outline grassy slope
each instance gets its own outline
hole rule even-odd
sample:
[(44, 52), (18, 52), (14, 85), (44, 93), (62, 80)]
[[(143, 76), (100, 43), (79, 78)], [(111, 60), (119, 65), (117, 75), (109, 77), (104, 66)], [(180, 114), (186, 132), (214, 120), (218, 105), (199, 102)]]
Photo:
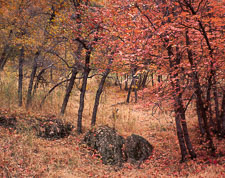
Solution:
[[(48, 141), (36, 137), (31, 130), (25, 128), (19, 133), (11, 132), (7, 129), (0, 127), (0, 177), (34, 177), (63, 177), (67, 178), (72, 177), (223, 177), (225, 166), (225, 151), (224, 149), (225, 141), (214, 138), (217, 149), (217, 157), (213, 157), (209, 156), (206, 144), (200, 144), (195, 114), (189, 109), (187, 115), (190, 134), (194, 147), (198, 156), (197, 160), (190, 160), (181, 164), (179, 163), (180, 155), (173, 118), (168, 114), (157, 112), (153, 117), (151, 110), (143, 110), (137, 108), (138, 104), (121, 105), (111, 106), (114, 104), (125, 101), (126, 93), (120, 91), (114, 87), (109, 87), (103, 94), (97, 120), (99, 125), (106, 124), (116, 128), (120, 134), (125, 137), (133, 133), (144, 136), (154, 147), (154, 152), (150, 159), (145, 162), (141, 167), (141, 169), (137, 169), (130, 164), (126, 163), (122, 169), (106, 165), (102, 165), (99, 159), (93, 157), (85, 146), (79, 144), (82, 139), (83, 135), (77, 135), (75, 131), (67, 138), (54, 141)], [(1, 84), (1, 115), (8, 116), (14, 116), (22, 121), (31, 117), (36, 117), (52, 115), (57, 115), (55, 111), (59, 111), (61, 100), (62, 92), (59, 90), (55, 92), (53, 97), (48, 100), (43, 110), (37, 109), (39, 98), (41, 94), (37, 95), (31, 110), (27, 111), (17, 108), (15, 103), (12, 99), (16, 91), (6, 90)], [(93, 87), (88, 87), (83, 122), (85, 132), (90, 126), (90, 121), (94, 97), (94, 91)], [(76, 125), (77, 112), (78, 106), (77, 102), (79, 98), (78, 92), (75, 90), (68, 106), (66, 115), (62, 118), (75, 124)]]

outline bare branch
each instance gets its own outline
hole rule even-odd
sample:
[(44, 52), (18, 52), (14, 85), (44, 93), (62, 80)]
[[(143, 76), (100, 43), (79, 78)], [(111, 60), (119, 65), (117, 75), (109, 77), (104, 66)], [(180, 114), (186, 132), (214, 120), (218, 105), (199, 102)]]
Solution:
[(56, 56), (64, 62), (68, 68), (73, 68), (73, 67), (69, 65), (65, 59), (63, 58), (57, 53), (53, 51), (49, 51), (47, 52)]

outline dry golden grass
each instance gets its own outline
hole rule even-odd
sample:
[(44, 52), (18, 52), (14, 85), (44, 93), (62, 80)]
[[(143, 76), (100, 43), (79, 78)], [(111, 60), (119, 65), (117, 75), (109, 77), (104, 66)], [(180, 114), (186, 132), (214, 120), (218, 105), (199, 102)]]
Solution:
[[(217, 157), (213, 157), (209, 156), (208, 151), (203, 143), (201, 146), (195, 115), (190, 108), (187, 113), (187, 120), (191, 138), (198, 157), (196, 160), (188, 160), (184, 163), (179, 163), (180, 157), (179, 149), (173, 117), (168, 114), (158, 111), (152, 116), (152, 109), (146, 110), (140, 109), (139, 105), (132, 102), (129, 104), (117, 104), (125, 101), (126, 93), (113, 86), (108, 86), (104, 91), (102, 95), (97, 118), (97, 125), (108, 125), (117, 129), (119, 133), (125, 137), (133, 133), (139, 134), (147, 139), (154, 147), (154, 152), (150, 159), (148, 160), (138, 169), (127, 163), (121, 169), (111, 166), (103, 165), (99, 159), (92, 157), (91, 152), (83, 145), (80, 142), (84, 135), (77, 135), (75, 131), (68, 138), (52, 141), (45, 140), (37, 137), (32, 130), (26, 129), (20, 132), (11, 132), (7, 129), (0, 127), (0, 177), (50, 177), (54, 178), (59, 177), (71, 178), (78, 177), (178, 177), (224, 177), (225, 159), (224, 140), (213, 139), (217, 148)], [(57, 89), (47, 100), (41, 111), (39, 105), (44, 93), (38, 92), (33, 101), (32, 107), (27, 111), (23, 108), (17, 107), (16, 91), (17, 85), (16, 81), (11, 81), (5, 76), (1, 80), (0, 93), (1, 115), (17, 117), (21, 121), (25, 118), (57, 115), (55, 116), (60, 117), (59, 113), (64, 93), (64, 88)], [(89, 83), (85, 103), (85, 107), (83, 115), (83, 126), (85, 132), (90, 128), (91, 118), (97, 84), (94, 78)], [(65, 114), (62, 119), (73, 123), (76, 127), (79, 96), (79, 91), (75, 89), (71, 97)]]

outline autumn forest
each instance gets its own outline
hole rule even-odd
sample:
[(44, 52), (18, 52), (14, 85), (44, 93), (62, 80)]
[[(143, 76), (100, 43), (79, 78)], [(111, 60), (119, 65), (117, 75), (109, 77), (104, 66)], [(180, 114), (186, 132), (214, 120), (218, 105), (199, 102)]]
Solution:
[(15, 177), (170, 177), (223, 177), (225, 166), (225, 29), (225, 2), (220, 0), (78, 0), (0, 0), (0, 177), (8, 178)]

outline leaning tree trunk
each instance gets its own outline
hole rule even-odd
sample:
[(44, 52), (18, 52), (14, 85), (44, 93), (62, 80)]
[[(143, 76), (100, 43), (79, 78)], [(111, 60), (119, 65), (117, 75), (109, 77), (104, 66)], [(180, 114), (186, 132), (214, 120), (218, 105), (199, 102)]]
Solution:
[[(184, 106), (179, 104), (183, 101), (181, 101), (181, 93), (179, 93), (180, 90), (179, 81), (177, 77), (178, 75), (178, 73), (171, 75), (171, 80), (175, 79), (174, 83), (173, 81), (172, 84), (172, 89), (176, 91), (173, 95), (174, 101), (175, 121), (176, 125), (177, 135), (179, 143), (181, 154), (181, 162), (185, 161), (187, 153), (187, 148), (185, 144), (184, 132), (183, 131), (181, 123), (183, 122), (181, 121), (185, 119), (183, 117), (182, 119), (183, 113), (180, 111), (183, 111), (182, 108)], [(174, 62), (171, 61), (171, 58), (170, 61), (170, 66), (171, 70), (177, 70), (174, 65), (175, 65)], [(169, 56), (173, 55), (172, 54), (172, 48), (173, 47), (169, 46), (167, 48)], [(172, 71), (171, 73), (173, 73)]]
[(83, 75), (82, 87), (81, 88), (80, 101), (78, 113), (77, 130), (77, 131), (79, 134), (82, 133), (82, 115), (84, 107), (84, 100), (86, 89), (88, 76), (90, 71), (89, 65), (90, 61), (91, 50), (89, 50), (86, 52), (85, 63)]
[(52, 66), (53, 64), (50, 65), (42, 69), (38, 74), (36, 78), (36, 82), (34, 86), (33, 92), (33, 96), (34, 96), (38, 87), (39, 83), (41, 79), (42, 78), (44, 78), (42, 76), (47, 69), (52, 68)]
[[(203, 121), (204, 125), (204, 129), (206, 133), (206, 138), (209, 142), (209, 147), (211, 148), (211, 152), (213, 153), (215, 152), (215, 148), (213, 142), (210, 132), (208, 124), (207, 109), (204, 105), (202, 97), (202, 93), (203, 93), (201, 88), (198, 76), (196, 69), (196, 65), (195, 67), (194, 62), (192, 51), (189, 47), (190, 46), (190, 42), (188, 34), (188, 29), (186, 32), (186, 44), (188, 48), (187, 49), (188, 59), (191, 66), (192, 71), (193, 75), (194, 83), (195, 92), (197, 99), (196, 98), (196, 103), (199, 114)], [(208, 92), (210, 92), (209, 87), (211, 87), (211, 79), (209, 78), (208, 84), (210, 85), (208, 88), (207, 92)], [(207, 99), (209, 99), (209, 94), (207, 93), (208, 97)]]
[(168, 56), (170, 57), (169, 61), (170, 63), (171, 73), (172, 87), (175, 92), (173, 95), (174, 101), (174, 109), (176, 117), (175, 116), (177, 130), (177, 134), (181, 151), (181, 155), (182, 157), (181, 161), (184, 161), (187, 154), (187, 149), (192, 158), (195, 158), (196, 156), (192, 146), (188, 132), (185, 115), (185, 111), (182, 99), (182, 94), (180, 85), (180, 81), (178, 77), (178, 65), (180, 65), (180, 63), (181, 57), (178, 46), (176, 49), (177, 55), (176, 53), (176, 57), (173, 61), (171, 58), (172, 54), (172, 49), (171, 45), (167, 47), (168, 52)]
[(181, 114), (182, 118), (181, 122), (183, 130), (185, 141), (188, 151), (191, 156), (192, 159), (197, 157), (196, 156), (196, 155), (193, 149), (190, 139), (189, 135), (186, 121), (184, 108), (182, 104), (181, 106), (182, 106), (181, 110)]
[(146, 87), (146, 83), (148, 78), (149, 70), (146, 74), (145, 72), (141, 85), (141, 87), (144, 88)]
[(19, 64), (19, 73), (18, 88), (18, 100), (19, 100), (18, 104), (21, 108), (22, 104), (22, 96), (23, 80), (23, 69), (24, 53), (24, 47), (22, 47), (20, 51)]
[(178, 111), (175, 111), (175, 119), (176, 125), (177, 135), (179, 143), (181, 153), (182, 159), (181, 157), (181, 162), (185, 161), (185, 160), (187, 153), (187, 149), (185, 143), (183, 132), (181, 125), (181, 121), (180, 114)]
[(64, 80), (54, 85), (48, 92), (44, 97), (41, 102), (40, 107), (41, 109), (46, 99), (56, 88), (64, 83), (69, 81), (71, 79), (67, 79), (65, 80)]
[(217, 136), (220, 137), (221, 135), (221, 120), (219, 114), (219, 104), (218, 100), (217, 89), (215, 79), (214, 77), (214, 84), (213, 91), (215, 106), (216, 123), (217, 132)]
[(210, 125), (213, 127), (215, 127), (215, 124), (212, 118), (212, 111), (211, 96), (212, 85), (212, 80), (215, 74), (215, 72), (216, 71), (212, 70), (213, 66), (213, 62), (211, 60), (210, 65), (210, 73), (208, 79), (207, 93), (206, 100), (206, 111), (208, 112), (209, 122), (210, 120)]
[[(206, 31), (205, 28), (200, 20), (198, 20), (199, 26), (200, 30), (201, 28), (202, 33), (201, 33), (203, 36), (207, 45), (211, 59), (210, 62), (210, 71), (208, 80), (207, 97), (207, 101), (206, 105), (205, 112), (208, 112), (209, 110), (210, 94), (211, 89), (212, 85), (212, 80), (215, 74), (214, 65), (213, 58), (214, 60), (213, 53), (213, 49), (211, 45)], [(215, 149), (211, 135), (208, 127), (207, 121), (208, 120), (203, 118), (204, 123), (206, 128), (207, 139), (209, 140), (209, 145), (211, 149), (211, 151), (214, 155), (216, 149)], [(193, 15), (195, 15), (194, 13)], [(190, 9), (190, 6), (189, 7)], [(206, 116), (207, 118), (207, 115)]]
[(10, 47), (8, 41), (10, 41), (12, 36), (13, 32), (14, 31), (10, 30), (8, 39), (7, 43), (6, 43), (1, 56), (0, 59), (0, 70), (3, 70), (6, 63), (9, 57), (12, 50), (12, 47)]
[(66, 92), (63, 102), (61, 109), (61, 115), (64, 115), (66, 108), (71, 92), (73, 88), (77, 73), (78, 73), (77, 70), (78, 69), (74, 67), (72, 70), (72, 74), (70, 80), (69, 79), (69, 84), (66, 90)]
[(29, 83), (27, 95), (26, 108), (27, 109), (29, 108), (31, 103), (32, 97), (31, 93), (32, 93), (34, 79), (36, 74), (37, 68), (37, 61), (40, 54), (38, 51), (35, 55), (34, 61), (33, 62), (32, 71), (30, 77), (30, 81)]
[(92, 117), (91, 125), (94, 126), (96, 124), (96, 120), (97, 112), (99, 104), (100, 97), (102, 93), (104, 84), (107, 77), (110, 72), (110, 65), (112, 64), (112, 60), (114, 59), (110, 58), (108, 63), (108, 67), (105, 71), (99, 85), (98, 89), (96, 93), (95, 101), (93, 110)]
[(12, 51), (12, 49), (13, 48), (9, 47), (9, 45), (6, 45), (1, 56), (0, 61), (0, 69), (2, 72), (6, 63), (9, 58)]
[(75, 54), (76, 55), (75, 62), (74, 66), (72, 70), (72, 74), (70, 79), (69, 84), (67, 87), (65, 96), (63, 102), (61, 109), (61, 115), (64, 115), (69, 99), (71, 93), (75, 82), (76, 76), (78, 72), (78, 67), (76, 66), (78, 62), (79, 63), (76, 59), (80, 60), (81, 56), (82, 48), (83, 50), (83, 45), (79, 43), (78, 48)]
[(127, 98), (126, 102), (129, 103), (130, 99), (130, 97), (133, 85), (135, 81), (135, 79), (132, 74), (132, 80), (128, 91)]

